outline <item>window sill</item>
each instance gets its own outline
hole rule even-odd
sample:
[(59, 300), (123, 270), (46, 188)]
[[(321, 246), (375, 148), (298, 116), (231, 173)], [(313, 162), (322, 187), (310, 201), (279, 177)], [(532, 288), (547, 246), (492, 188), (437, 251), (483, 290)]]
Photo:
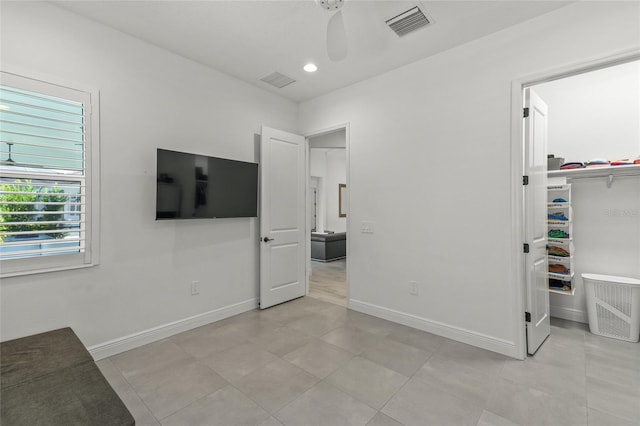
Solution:
[(76, 265), (72, 266), (67, 266), (55, 267), (49, 268), (37, 269), (26, 271), (4, 272), (0, 274), (0, 278), (4, 279), (22, 276), (40, 274), (72, 270), (89, 268), (94, 267), (99, 265), (91, 262), (91, 264)]

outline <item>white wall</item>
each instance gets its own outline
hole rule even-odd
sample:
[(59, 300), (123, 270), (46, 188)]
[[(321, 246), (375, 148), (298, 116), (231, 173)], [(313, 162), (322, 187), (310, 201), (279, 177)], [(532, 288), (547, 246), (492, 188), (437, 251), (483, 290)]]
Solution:
[(338, 185), (346, 183), (346, 149), (324, 149), (312, 148), (310, 151), (311, 164), (310, 169), (311, 176), (320, 178), (320, 196), (321, 202), (320, 213), (321, 217), (319, 230), (330, 230), (336, 232), (346, 232), (346, 218), (338, 215), (339, 208)]
[[(95, 268), (6, 279), (2, 283), (1, 336), (5, 340), (70, 325), (88, 347), (220, 309), (247, 309), (255, 305), (258, 294), (258, 223), (256, 219), (180, 221), (155, 221), (156, 147), (162, 147), (247, 161), (258, 161), (254, 134), (259, 133), (261, 124), (296, 132), (296, 104), (123, 34), (47, 4), (27, 2), (2, 2), (2, 68), (81, 84), (99, 89), (101, 97), (101, 264)], [(190, 296), (191, 280), (200, 280), (200, 295)]]
[(612, 160), (640, 158), (640, 60), (619, 65), (534, 86), (535, 91), (549, 106), (548, 131), (548, 142), (549, 152), (568, 161), (580, 161), (585, 162), (595, 158), (602, 158)]
[[(301, 131), (310, 132), (346, 122), (350, 123), (350, 260), (350, 306), (517, 357), (516, 343), (522, 335), (522, 315), (514, 301), (521, 281), (511, 264), (513, 250), (511, 232), (514, 219), (511, 214), (513, 197), (511, 167), (511, 81), (563, 65), (604, 57), (621, 50), (639, 47), (639, 4), (630, 2), (579, 2), (473, 42), (301, 104), (299, 113)], [(360, 234), (361, 221), (373, 221), (374, 234)], [(419, 296), (409, 295), (409, 280), (419, 282)]]

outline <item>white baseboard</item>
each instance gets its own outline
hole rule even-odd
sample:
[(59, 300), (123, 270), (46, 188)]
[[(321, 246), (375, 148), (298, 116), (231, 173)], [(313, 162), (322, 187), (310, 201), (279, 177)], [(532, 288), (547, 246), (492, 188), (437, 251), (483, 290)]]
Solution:
[(349, 299), (349, 306), (350, 309), (411, 327), (434, 334), (508, 356), (519, 359), (520, 357), (515, 343), (461, 328), (390, 309), (360, 301)]
[(554, 317), (577, 322), (584, 323), (588, 323), (588, 317), (587, 312), (577, 309), (572, 308), (555, 306), (551, 305), (550, 308), (550, 313), (551, 317)]
[(248, 311), (252, 310), (258, 307), (258, 299), (254, 298), (249, 300), (186, 318), (129, 335), (106, 342), (89, 347), (88, 350), (96, 361), (131, 349), (169, 337), (179, 333), (233, 316)]

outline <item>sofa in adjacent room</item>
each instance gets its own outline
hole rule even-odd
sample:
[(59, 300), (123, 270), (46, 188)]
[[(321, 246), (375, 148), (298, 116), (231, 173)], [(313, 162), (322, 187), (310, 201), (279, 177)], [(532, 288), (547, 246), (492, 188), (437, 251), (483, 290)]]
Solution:
[(311, 233), (311, 259), (317, 261), (327, 262), (344, 258), (346, 257), (346, 232), (342, 232), (338, 233)]

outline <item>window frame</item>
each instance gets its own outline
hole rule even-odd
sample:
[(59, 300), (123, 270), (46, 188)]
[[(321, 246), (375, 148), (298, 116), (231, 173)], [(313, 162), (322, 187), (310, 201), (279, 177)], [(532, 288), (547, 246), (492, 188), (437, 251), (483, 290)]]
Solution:
[[(47, 77), (43, 78), (37, 78), (29, 77), (24, 74), (1, 70), (0, 77), (2, 85), (75, 101), (83, 103), (85, 121), (84, 125), (85, 139), (84, 146), (85, 164), (83, 177), (68, 176), (69, 180), (79, 181), (83, 182), (85, 193), (85, 208), (84, 217), (86, 221), (85, 232), (84, 251), (79, 253), (68, 253), (52, 255), (0, 260), (0, 278), (34, 274), (82, 268), (96, 266), (99, 262), (99, 188), (99, 165), (99, 91), (95, 89), (89, 89), (74, 83), (59, 82)], [(58, 175), (50, 173), (28, 173), (3, 169), (2, 176), (29, 179), (63, 179), (65, 175)]]

